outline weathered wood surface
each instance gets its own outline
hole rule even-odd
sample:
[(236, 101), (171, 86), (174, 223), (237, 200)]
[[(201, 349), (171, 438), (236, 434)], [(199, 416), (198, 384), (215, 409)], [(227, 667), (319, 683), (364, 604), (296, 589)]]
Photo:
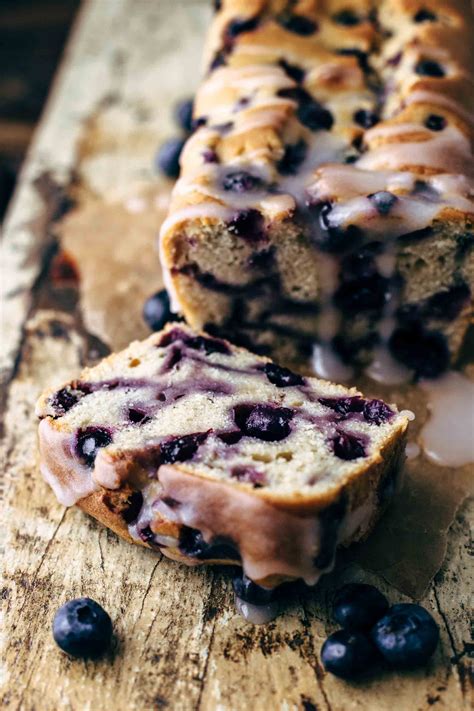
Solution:
[[(91, 0), (83, 10), (5, 226), (2, 262), (5, 291), (1, 364), (6, 393), (4, 445), (5, 500), (3, 528), (5, 532), (1, 708), (30, 710), (191, 709), (230, 711), (269, 709), (407, 711), (435, 708), (456, 711), (470, 707), (468, 654), (470, 648), (468, 623), (473, 577), (468, 536), (469, 507), (462, 507), (450, 531), (446, 560), (422, 601), (433, 613), (441, 626), (441, 644), (428, 669), (402, 675), (386, 672), (367, 682), (347, 685), (324, 673), (319, 660), (320, 644), (333, 628), (328, 615), (328, 601), (335, 586), (348, 579), (375, 581), (394, 601), (404, 597), (382, 580), (346, 560), (314, 592), (294, 601), (282, 617), (266, 627), (250, 627), (234, 612), (228, 574), (219, 570), (189, 569), (124, 543), (77, 510), (66, 510), (57, 503), (37, 472), (34, 403), (41, 388), (66, 378), (107, 349), (97, 337), (115, 346), (145, 334), (139, 318), (143, 297), (160, 285), (152, 244), (167, 191), (152, 176), (151, 157), (162, 136), (170, 132), (170, 105), (175, 97), (188, 95), (196, 81), (202, 38), (210, 17), (206, 2), (193, 0)], [(113, 651), (99, 663), (72, 661), (58, 651), (49, 632), (53, 613), (62, 602), (77, 595), (88, 595), (101, 602), (113, 617), (117, 636)], [(53, 252), (58, 232), (69, 252), (80, 260), (82, 310), (77, 308), (76, 281)], [(58, 219), (69, 206), (66, 190), (77, 204), (58, 228)], [(138, 195), (146, 208), (135, 214), (128, 201)], [(133, 265), (142, 279), (124, 278)], [(115, 314), (104, 322), (103, 312)]]

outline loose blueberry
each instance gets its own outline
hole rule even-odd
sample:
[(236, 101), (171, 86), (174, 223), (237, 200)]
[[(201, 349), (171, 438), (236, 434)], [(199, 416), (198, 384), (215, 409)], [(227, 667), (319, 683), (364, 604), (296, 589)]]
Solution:
[(197, 433), (171, 438), (161, 443), (160, 448), (160, 464), (171, 464), (178, 461), (181, 462), (191, 460), (197, 451), (199, 446), (206, 440), (208, 433), (204, 432)]
[(103, 427), (89, 426), (78, 430), (76, 438), (76, 452), (78, 456), (87, 466), (92, 467), (98, 452), (99, 448), (108, 446), (112, 441), (112, 434), (107, 428)]
[(377, 654), (369, 639), (359, 631), (351, 632), (344, 630), (339, 630), (328, 637), (321, 650), (321, 660), (326, 671), (344, 679), (352, 679), (370, 672), (377, 660)]
[(287, 75), (299, 84), (303, 81), (305, 75), (305, 71), (300, 67), (296, 65), (288, 63), (285, 59), (280, 59), (278, 63), (280, 67), (284, 70)]
[(291, 430), (290, 423), (293, 416), (292, 410), (285, 408), (262, 404), (252, 405), (241, 404), (234, 407), (234, 421), (239, 428), (246, 436), (253, 437), (265, 441), (281, 441), (289, 435)]
[(375, 207), (378, 213), (383, 216), (387, 215), (391, 211), (392, 207), (396, 204), (398, 200), (397, 196), (390, 192), (386, 191), (381, 191), (368, 195), (368, 198)]
[(317, 23), (310, 19), (304, 16), (295, 14), (285, 14), (278, 19), (279, 24), (289, 31), (302, 36), (311, 36), (318, 28)]
[(365, 420), (369, 423), (379, 425), (388, 421), (393, 417), (394, 413), (392, 409), (381, 400), (374, 399), (365, 402), (363, 411)]
[(286, 145), (283, 157), (278, 161), (277, 166), (278, 171), (283, 175), (296, 175), (307, 154), (307, 143), (301, 139), (297, 143)]
[(63, 651), (76, 658), (96, 658), (103, 654), (109, 646), (112, 638), (112, 622), (106, 611), (96, 602), (89, 598), (85, 597), (71, 600), (60, 607), (56, 613), (53, 622), (53, 636), (55, 641)]
[(332, 445), (334, 453), (338, 458), (348, 461), (366, 456), (365, 447), (361, 439), (351, 434), (339, 430), (336, 436), (332, 440)]
[(449, 349), (445, 337), (440, 332), (425, 330), (421, 325), (414, 323), (409, 323), (395, 330), (389, 341), (389, 348), (394, 357), (416, 373), (417, 377), (435, 378), (445, 371), (449, 367), (450, 356)]
[(338, 590), (334, 598), (333, 605), (333, 617), (338, 624), (345, 629), (350, 630), (362, 630), (371, 628), (387, 611), (389, 607), (388, 601), (381, 592), (371, 585), (359, 583), (351, 583)]
[(179, 138), (171, 138), (162, 145), (158, 151), (156, 159), (156, 163), (160, 171), (169, 178), (174, 179), (178, 178), (180, 173), (180, 167), (179, 160), (186, 140)]
[(353, 118), (355, 123), (366, 129), (368, 129), (372, 127), (379, 122), (380, 118), (376, 112), (366, 109), (359, 109), (354, 113)]
[(402, 603), (393, 606), (385, 616), (377, 622), (372, 631), (372, 638), (376, 646), (386, 660), (396, 668), (412, 668), (425, 664), (432, 655), (437, 645), (439, 637), (439, 628), (432, 616), (421, 606), (408, 603)]
[(438, 132), (444, 130), (447, 124), (446, 119), (442, 116), (434, 114), (430, 114), (425, 121), (425, 125), (429, 130)]
[(277, 593), (275, 589), (266, 589), (256, 584), (244, 574), (233, 577), (232, 585), (235, 595), (247, 603), (255, 605), (264, 605), (270, 603), (277, 597)]
[(176, 320), (177, 316), (171, 312), (169, 296), (165, 288), (149, 297), (146, 301), (143, 308), (143, 319), (152, 331), (161, 331), (168, 322)]
[(287, 387), (300, 385), (304, 385), (304, 378), (288, 369), (270, 362), (263, 365), (263, 370), (270, 382), (271, 383), (278, 387)]
[(264, 234), (264, 219), (261, 213), (257, 209), (249, 208), (251, 209), (242, 210), (235, 214), (231, 220), (227, 224), (227, 228), (230, 233), (247, 240), (250, 242), (257, 242), (261, 240)]
[(423, 76), (427, 76), (435, 78), (441, 78), (445, 76), (445, 72), (442, 66), (437, 62), (433, 60), (425, 59), (418, 62), (415, 67), (415, 71), (418, 75)]
[(333, 16), (333, 21), (344, 26), (354, 26), (360, 23), (360, 18), (351, 10), (347, 9), (340, 12)]
[(427, 9), (420, 9), (415, 15), (413, 19), (417, 23), (427, 22), (427, 21), (431, 22), (436, 21), (437, 17), (435, 13)]
[(339, 414), (344, 416), (350, 413), (363, 412), (365, 401), (359, 396), (355, 396), (353, 397), (327, 398), (319, 398), (318, 401), (323, 405), (333, 410)]
[(222, 186), (225, 191), (230, 191), (238, 193), (253, 191), (262, 187), (262, 180), (257, 176), (251, 174), (245, 171), (231, 171), (223, 178)]
[(180, 102), (176, 105), (174, 113), (175, 119), (179, 127), (183, 129), (185, 132), (190, 133), (193, 129), (193, 99), (187, 99)]

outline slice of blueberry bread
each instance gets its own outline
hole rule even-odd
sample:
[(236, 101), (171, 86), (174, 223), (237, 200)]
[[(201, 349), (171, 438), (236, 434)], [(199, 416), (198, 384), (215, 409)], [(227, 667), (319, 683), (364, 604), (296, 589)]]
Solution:
[(141, 543), (186, 563), (225, 562), (240, 563), (250, 578), (271, 586), (284, 579), (302, 578), (311, 584), (332, 565), (336, 544), (346, 544), (367, 535), (393, 491), (404, 456), (407, 416), (379, 400), (364, 399), (356, 390), (299, 375), (247, 351), (179, 324), (171, 326), (84, 371), (78, 379), (42, 395), (37, 406), (42, 473), (63, 505), (76, 504), (128, 540)]
[(161, 258), (175, 310), (183, 313), (190, 324), (289, 362), (330, 352), (334, 358), (360, 366), (389, 357), (402, 363), (415, 376), (437, 376), (456, 357), (471, 318), (474, 280), (473, 82), (472, 41), (474, 26), (467, 2), (395, 0), (349, 2), (305, 0), (222, 0), (210, 31), (206, 75), (195, 101), (195, 130), (182, 153), (181, 172), (160, 238)]

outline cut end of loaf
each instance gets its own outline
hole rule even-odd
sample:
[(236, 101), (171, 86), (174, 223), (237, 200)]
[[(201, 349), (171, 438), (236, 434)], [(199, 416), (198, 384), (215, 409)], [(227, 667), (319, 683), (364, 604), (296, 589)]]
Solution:
[[(331, 545), (365, 534), (384, 504), (402, 463), (407, 419), (392, 405), (364, 398), (357, 390), (302, 376), (224, 341), (178, 324), (109, 357), (58, 390), (46, 392), (39, 401), (41, 469), (61, 502), (70, 505), (77, 502), (117, 530), (126, 530), (129, 536), (187, 561), (242, 560), (247, 573), (256, 580), (276, 576), (315, 578), (311, 560), (317, 552), (322, 517), (337, 518), (337, 531), (331, 537)], [(304, 561), (292, 566), (289, 562), (299, 544), (288, 543), (288, 528), (304, 538)], [(262, 537), (256, 548), (248, 536), (253, 527), (262, 528)], [(256, 564), (264, 546), (274, 551), (265, 553), (266, 570)], [(275, 539), (287, 553), (275, 556)]]

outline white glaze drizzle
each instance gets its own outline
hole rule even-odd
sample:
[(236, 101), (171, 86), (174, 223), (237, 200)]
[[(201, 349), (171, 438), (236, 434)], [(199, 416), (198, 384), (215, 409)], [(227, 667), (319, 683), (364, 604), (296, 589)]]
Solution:
[(437, 380), (421, 382), (421, 386), (428, 396), (429, 419), (421, 431), (420, 443), (425, 454), (435, 464), (454, 467), (474, 463), (474, 383), (464, 375), (458, 372), (449, 372)]
[(374, 381), (388, 385), (393, 385), (402, 384), (411, 380), (413, 376), (413, 372), (394, 359), (385, 345), (375, 347), (371, 362), (365, 370), (366, 375)]
[(271, 602), (264, 605), (255, 605), (247, 602), (236, 596), (234, 597), (236, 610), (246, 621), (256, 625), (267, 624), (278, 616), (279, 612), (279, 606), (277, 602)]
[(451, 98), (437, 92), (425, 90), (415, 90), (405, 97), (403, 101), (404, 105), (407, 106), (418, 103), (435, 104), (448, 109), (456, 113), (469, 123), (474, 123), (474, 119), (459, 102), (457, 102)]
[(354, 375), (354, 369), (343, 363), (328, 343), (316, 343), (313, 348), (312, 363), (313, 371), (318, 377), (335, 382), (349, 382)]
[(408, 460), (412, 460), (416, 458), (420, 455), (421, 451), (421, 449), (419, 445), (415, 442), (408, 442), (406, 446), (406, 451), (405, 449), (406, 456)]
[(474, 171), (470, 143), (466, 136), (457, 129), (451, 126), (435, 134), (430, 140), (418, 141), (395, 142), (377, 147), (363, 155), (356, 163), (358, 167), (368, 170), (398, 170), (406, 166), (417, 166), (434, 169), (443, 173), (449, 165), (450, 172), (473, 175)]

